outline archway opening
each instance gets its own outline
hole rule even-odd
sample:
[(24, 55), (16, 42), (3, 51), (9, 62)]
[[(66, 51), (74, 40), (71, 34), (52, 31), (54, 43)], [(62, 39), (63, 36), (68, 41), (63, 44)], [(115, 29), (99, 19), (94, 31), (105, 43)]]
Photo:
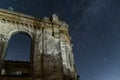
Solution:
[(30, 70), (31, 56), (30, 58), (31, 54), (30, 56), (31, 52), (32, 40), (30, 36), (28, 34), (19, 32), (20, 33), (17, 33), (13, 35), (12, 36), (10, 39), (8, 46), (8, 47), (5, 58), (3, 69), (4, 69), (4, 73), (2, 73), (2, 75), (13, 76), (30, 76)]
[(32, 41), (29, 35), (25, 33), (17, 33), (13, 35), (10, 40), (8, 45), (8, 49), (6, 55), (5, 60), (16, 61), (21, 61), (30, 62), (30, 57), (31, 45)]

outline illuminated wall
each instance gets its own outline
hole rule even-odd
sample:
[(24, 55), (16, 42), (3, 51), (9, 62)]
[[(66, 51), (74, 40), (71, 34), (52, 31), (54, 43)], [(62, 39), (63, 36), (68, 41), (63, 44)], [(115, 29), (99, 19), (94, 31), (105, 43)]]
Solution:
[(71, 39), (68, 32), (68, 25), (64, 22), (59, 20), (59, 18), (55, 15), (53, 15), (49, 18), (45, 17), (44, 19), (37, 19), (37, 18), (22, 14), (14, 12), (12, 12), (4, 10), (1, 9), (0, 12), (0, 68), (2, 71), (5, 62), (4, 60), (5, 58), (8, 45), (10, 39), (13, 34), (21, 32), (28, 34), (31, 37), (32, 41), (32, 46), (30, 56), (30, 77), (35, 80), (76, 80), (76, 73), (75, 69), (73, 56), (72, 49), (72, 45), (70, 42)]

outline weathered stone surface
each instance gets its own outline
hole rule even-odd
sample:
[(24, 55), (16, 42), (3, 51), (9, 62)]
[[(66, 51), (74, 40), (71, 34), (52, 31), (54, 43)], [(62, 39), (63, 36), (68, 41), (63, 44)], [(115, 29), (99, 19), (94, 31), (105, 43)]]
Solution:
[[(29, 77), (25, 79), (26, 78), (19, 77), (18, 80), (76, 80), (76, 72), (74, 66), (74, 61), (73, 57), (72, 48), (70, 41), (71, 38), (70, 37), (68, 31), (68, 25), (64, 22), (59, 20), (59, 18), (55, 15), (54, 14), (51, 18), (37, 19), (34, 17), (14, 12), (10, 12), (5, 10), (0, 10), (0, 69), (1, 71), (3, 64), (4, 66), (4, 59), (7, 54), (6, 53), (9, 41), (12, 35), (16, 34), (17, 33), (22, 32), (23, 34), (27, 34), (31, 37), (32, 41), (32, 46), (30, 56), (31, 56), (30, 61), (30, 75)], [(5, 75), (4, 77), (0, 77), (0, 80), (11, 80), (15, 80), (18, 78), (9, 78), (9, 76), (6, 76), (6, 79), (5, 79)]]

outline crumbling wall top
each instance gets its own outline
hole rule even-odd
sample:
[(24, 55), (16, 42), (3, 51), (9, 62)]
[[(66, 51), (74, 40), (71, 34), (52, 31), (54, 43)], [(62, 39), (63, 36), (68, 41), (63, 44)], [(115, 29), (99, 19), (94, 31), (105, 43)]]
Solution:
[[(67, 30), (68, 26), (65, 22), (64, 22), (58, 19), (60, 18), (56, 15), (54, 13), (50, 18), (46, 17), (44, 17), (44, 19), (37, 18), (29, 15), (27, 15), (13, 11), (2, 9), (0, 9), (0, 15), (2, 16), (6, 16), (6, 18), (10, 18), (11, 20), (11, 18), (18, 19), (18, 17), (20, 21), (20, 19), (25, 20), (27, 19), (29, 21), (38, 23), (41, 22), (49, 23), (52, 24), (50, 23), (58, 25), (63, 27), (63, 25), (65, 29), (65, 26)], [(23, 22), (24, 22), (24, 21), (23, 20)]]

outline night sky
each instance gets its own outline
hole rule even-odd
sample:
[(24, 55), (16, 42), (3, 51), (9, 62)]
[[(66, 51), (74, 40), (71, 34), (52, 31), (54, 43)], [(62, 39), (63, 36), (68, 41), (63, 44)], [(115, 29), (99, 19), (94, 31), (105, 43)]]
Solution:
[(11, 6), (13, 7), (15, 11), (26, 14), (38, 17), (38, 18), (42, 18), (45, 16), (51, 17), (50, 16), (55, 13), (60, 17), (60, 19), (66, 22), (70, 25), (70, 35), (72, 38), (73, 50), (76, 65), (77, 71), (80, 76), (80, 80), (120, 80), (120, 31), (120, 0), (0, 0), (0, 8), (2, 8), (6, 9)]

